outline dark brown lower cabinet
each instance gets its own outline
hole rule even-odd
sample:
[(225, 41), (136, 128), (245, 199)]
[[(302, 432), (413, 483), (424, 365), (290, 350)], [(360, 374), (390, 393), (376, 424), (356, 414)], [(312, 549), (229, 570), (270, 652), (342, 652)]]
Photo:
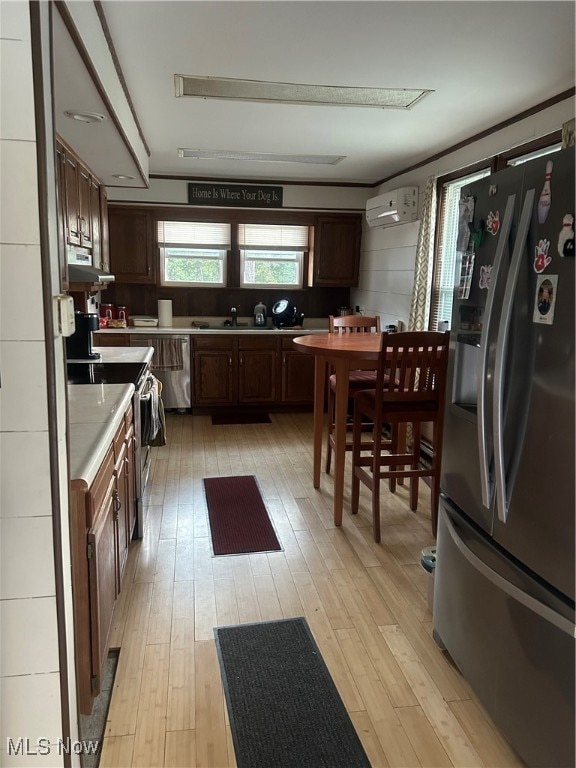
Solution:
[(134, 443), (133, 413), (130, 405), (118, 428), (92, 484), (87, 490), (80, 481), (72, 481), (70, 512), (71, 549), (77, 684), (79, 711), (84, 714), (91, 713), (93, 701), (100, 691), (103, 669), (108, 653), (114, 609), (121, 586), (132, 533), (135, 524)]
[(219, 337), (205, 336), (193, 338), (193, 374), (192, 400), (194, 405), (232, 405), (235, 401), (236, 377), (233, 363), (234, 351), (233, 336)]
[(272, 337), (266, 338), (250, 335), (242, 337), (231, 334), (216, 337), (212, 336), (193, 337), (193, 405), (204, 405), (267, 404), (276, 401), (276, 339)]
[(192, 403), (197, 406), (257, 405), (286, 404), (309, 404), (313, 403), (314, 383), (314, 358), (297, 351), (292, 344), (292, 337), (280, 337), (263, 334), (241, 334), (192, 336), (193, 361)]
[(109, 492), (102, 507), (96, 511), (96, 518), (88, 533), (87, 539), (89, 572), (91, 661), (92, 665), (91, 689), (100, 691), (101, 674), (106, 662), (112, 618), (118, 590), (117, 549), (117, 537), (115, 517), (117, 513), (117, 501), (114, 495), (114, 478), (112, 477), (108, 488)]
[(106, 333), (95, 332), (93, 335), (93, 340), (94, 346), (113, 347), (119, 347), (130, 346), (130, 338), (128, 334)]
[(273, 403), (276, 399), (276, 376), (277, 342), (275, 338), (249, 335), (237, 339), (238, 347), (237, 359), (238, 371), (238, 403), (262, 404)]
[(291, 339), (282, 339), (281, 352), (281, 403), (308, 404), (313, 403), (314, 385), (314, 356), (303, 353), (295, 349)]

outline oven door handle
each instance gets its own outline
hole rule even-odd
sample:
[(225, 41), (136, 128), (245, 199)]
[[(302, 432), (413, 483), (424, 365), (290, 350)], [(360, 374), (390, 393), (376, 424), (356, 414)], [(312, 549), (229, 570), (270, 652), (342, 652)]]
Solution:
[(146, 401), (150, 399), (152, 390), (154, 386), (156, 379), (150, 372), (146, 377), (139, 390), (139, 397), (140, 401)]

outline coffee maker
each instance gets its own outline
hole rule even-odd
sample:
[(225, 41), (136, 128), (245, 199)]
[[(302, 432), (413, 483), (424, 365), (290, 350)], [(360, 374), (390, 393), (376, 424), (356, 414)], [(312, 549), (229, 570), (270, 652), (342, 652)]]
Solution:
[(68, 359), (84, 360), (97, 360), (101, 357), (99, 353), (93, 352), (92, 345), (92, 332), (99, 329), (99, 318), (97, 314), (77, 311), (74, 313), (75, 323), (75, 332), (70, 336), (66, 338), (67, 355)]

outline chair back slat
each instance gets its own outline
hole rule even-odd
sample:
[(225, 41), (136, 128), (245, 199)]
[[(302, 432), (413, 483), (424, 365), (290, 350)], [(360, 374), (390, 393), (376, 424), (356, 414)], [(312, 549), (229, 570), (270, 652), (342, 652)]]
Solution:
[(386, 402), (420, 402), (437, 403), (444, 395), (448, 353), (449, 333), (427, 332), (406, 332), (402, 333), (382, 333), (377, 373), (376, 390), (381, 391)]
[(329, 315), (329, 333), (366, 333), (375, 332), (380, 333), (381, 327), (379, 316), (371, 316), (353, 315), (337, 316)]

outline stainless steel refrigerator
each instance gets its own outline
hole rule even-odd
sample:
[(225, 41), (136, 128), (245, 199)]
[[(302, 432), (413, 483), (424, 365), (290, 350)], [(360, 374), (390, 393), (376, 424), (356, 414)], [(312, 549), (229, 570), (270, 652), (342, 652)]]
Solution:
[(433, 613), (434, 637), (439, 645), (447, 650), (505, 737), (527, 764), (544, 768), (574, 767), (575, 607), (575, 372), (574, 149), (570, 148), (500, 172), (473, 184), (462, 192), (475, 202), (470, 231), (473, 247), (458, 260), (452, 319)]

